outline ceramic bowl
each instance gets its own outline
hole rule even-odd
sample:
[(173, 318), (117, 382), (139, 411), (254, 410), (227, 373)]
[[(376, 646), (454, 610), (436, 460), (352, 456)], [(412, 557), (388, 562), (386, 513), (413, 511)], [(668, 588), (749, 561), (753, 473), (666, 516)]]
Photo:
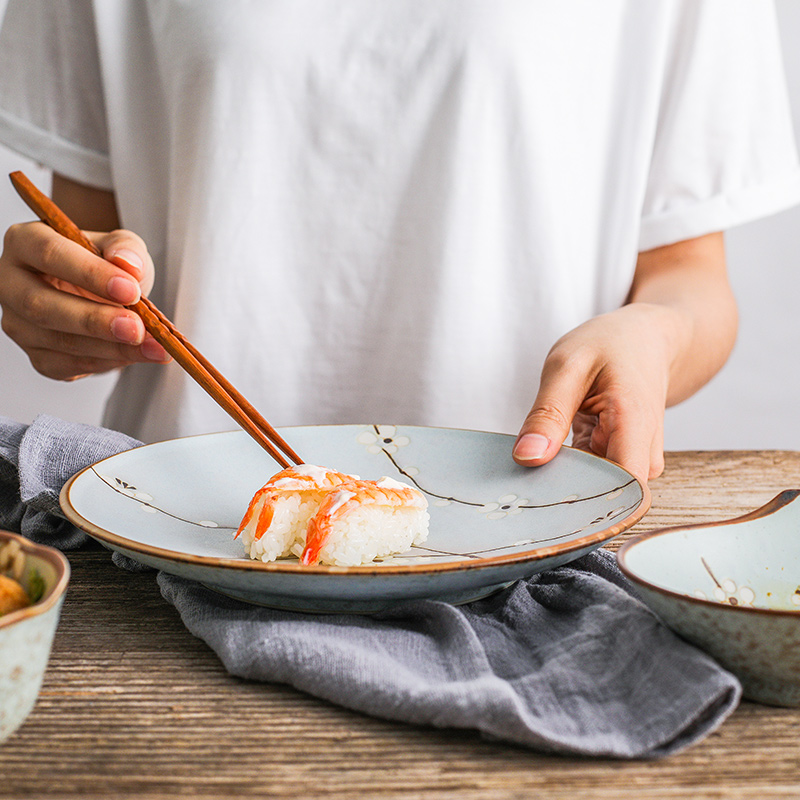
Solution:
[(773, 706), (800, 706), (800, 499), (800, 490), (786, 490), (760, 508), (737, 519), (661, 530), (638, 536), (625, 543), (616, 554), (621, 569), (634, 584), (640, 596), (665, 623), (683, 637), (700, 647), (741, 680), (745, 698)]
[(36, 544), (20, 536), (0, 530), (0, 548), (12, 539), (18, 542), (24, 555), (24, 566), (20, 581), (30, 596), (38, 599), (28, 607), (0, 616), (0, 743), (8, 738), (24, 721), (36, 703), (48, 660), (70, 574), (69, 564), (61, 552), (52, 548)]

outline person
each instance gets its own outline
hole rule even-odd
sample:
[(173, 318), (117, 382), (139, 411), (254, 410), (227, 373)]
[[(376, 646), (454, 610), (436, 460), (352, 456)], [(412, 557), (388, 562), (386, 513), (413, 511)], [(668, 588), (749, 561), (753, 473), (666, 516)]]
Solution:
[(15, 224), (6, 234), (0, 269), (2, 329), (24, 349), (38, 372), (63, 381), (123, 367), (103, 423), (148, 441), (231, 427), (231, 423), (165, 354), (126, 305), (146, 294), (274, 425), (356, 422), (438, 425), (518, 433), (513, 454), (518, 463), (535, 466), (550, 460), (573, 430), (573, 444), (614, 460), (645, 481), (663, 471), (663, 411), (703, 386), (725, 362), (736, 336), (736, 306), (725, 270), (723, 230), (800, 201), (800, 176), (783, 80), (774, 10), (768, 0), (632, 0), (615, 4), (409, 0), (377, 6), (365, 0), (203, 3), (67, 0), (9, 0), (0, 37), (0, 141), (53, 169), (53, 198), (96, 242), (106, 258), (90, 255), (37, 222)]

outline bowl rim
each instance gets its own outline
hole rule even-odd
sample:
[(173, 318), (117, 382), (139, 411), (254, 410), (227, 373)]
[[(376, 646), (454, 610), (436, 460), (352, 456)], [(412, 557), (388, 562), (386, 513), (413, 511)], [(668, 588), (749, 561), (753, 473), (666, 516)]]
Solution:
[(36, 543), (19, 534), (0, 528), (0, 541), (9, 541), (16, 540), (25, 554), (34, 555), (50, 563), (56, 571), (56, 581), (48, 593), (43, 598), (29, 606), (0, 616), (0, 630), (25, 620), (45, 613), (58, 603), (64, 594), (70, 578), (70, 566), (68, 561), (61, 551), (49, 546)]
[(754, 510), (730, 519), (670, 527), (646, 532), (630, 538), (621, 545), (616, 552), (617, 565), (625, 576), (634, 583), (669, 598), (700, 606), (730, 612), (795, 618), (800, 620), (800, 607), (797, 611), (738, 605), (732, 605), (712, 600), (703, 599), (657, 585), (635, 573), (626, 562), (629, 552), (639, 545), (654, 538), (687, 531), (716, 528), (766, 517), (795, 501), (800, 495), (800, 489), (791, 489), (782, 491), (765, 504)]

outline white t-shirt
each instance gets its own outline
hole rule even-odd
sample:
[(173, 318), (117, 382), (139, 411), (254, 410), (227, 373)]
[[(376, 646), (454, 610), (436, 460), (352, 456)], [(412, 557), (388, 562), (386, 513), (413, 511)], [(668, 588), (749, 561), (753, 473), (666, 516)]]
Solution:
[[(625, 302), (638, 251), (719, 230), (800, 201), (800, 178), (785, 93), (773, 8), (761, 0), (560, 0), (393, 0), (284, 0), (197, 2), (174, 0), (10, 0), (0, 41), (0, 140), (74, 180), (115, 190), (123, 224), (146, 238), (158, 269), (153, 301), (274, 425), (344, 422), (412, 423), (516, 432), (535, 396), (542, 362), (552, 343), (569, 328)], [(125, 371), (110, 402), (106, 424), (149, 441), (235, 426), (175, 364), (133, 366)]]

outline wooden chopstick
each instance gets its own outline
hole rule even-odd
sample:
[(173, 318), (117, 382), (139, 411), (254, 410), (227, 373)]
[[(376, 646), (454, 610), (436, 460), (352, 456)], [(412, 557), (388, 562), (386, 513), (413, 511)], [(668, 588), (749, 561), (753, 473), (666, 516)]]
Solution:
[[(145, 296), (128, 307), (140, 316), (146, 329), (196, 382), (249, 434), (284, 468), (290, 466), (289, 459), (296, 464), (303, 464), (302, 460), (281, 436), (208, 360), (182, 335), (168, 318)], [(52, 200), (38, 190), (32, 182), (21, 171), (14, 171), (9, 177), (19, 195), (40, 219), (60, 234), (100, 257), (102, 253)]]

